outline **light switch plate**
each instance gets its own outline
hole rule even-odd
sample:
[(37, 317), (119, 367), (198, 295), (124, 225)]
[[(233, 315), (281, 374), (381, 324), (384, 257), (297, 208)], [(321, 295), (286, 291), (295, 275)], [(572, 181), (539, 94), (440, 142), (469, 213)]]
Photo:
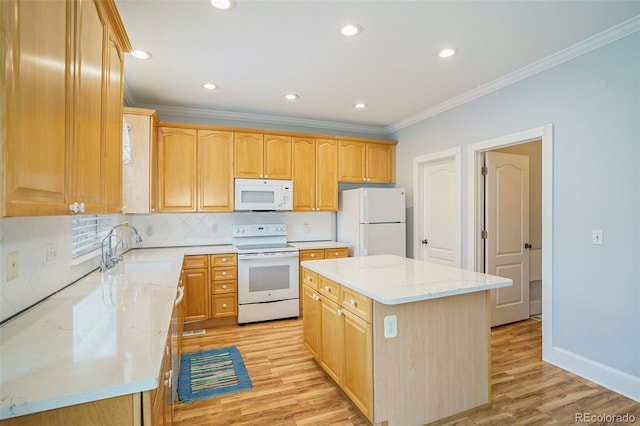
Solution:
[(8, 253), (7, 258), (7, 282), (12, 280), (18, 278), (19, 264), (19, 255), (17, 251)]
[(388, 338), (392, 338), (397, 336), (397, 316), (395, 315), (389, 315), (384, 317), (384, 337), (388, 339)]

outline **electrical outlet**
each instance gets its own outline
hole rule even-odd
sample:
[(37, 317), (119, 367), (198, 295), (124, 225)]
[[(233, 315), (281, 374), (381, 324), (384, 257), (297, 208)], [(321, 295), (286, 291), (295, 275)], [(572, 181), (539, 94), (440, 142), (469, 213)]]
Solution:
[(42, 251), (42, 262), (43, 266), (55, 263), (55, 262), (57, 258), (57, 251), (56, 247), (52, 244), (48, 244), (43, 246)]
[(218, 224), (216, 223), (214, 223), (212, 227), (212, 231), (215, 233), (219, 232), (218, 231)]
[(148, 225), (146, 228), (146, 235), (148, 236), (152, 236), (154, 231), (152, 225)]
[(19, 252), (18, 251), (8, 253), (7, 258), (7, 281), (10, 281), (14, 279), (18, 278), (19, 272)]
[(389, 315), (384, 317), (384, 337), (388, 339), (388, 338), (392, 338), (397, 336), (397, 316), (395, 315)]
[(304, 226), (304, 231), (305, 233), (309, 233), (311, 230), (311, 226), (307, 223), (305, 223)]

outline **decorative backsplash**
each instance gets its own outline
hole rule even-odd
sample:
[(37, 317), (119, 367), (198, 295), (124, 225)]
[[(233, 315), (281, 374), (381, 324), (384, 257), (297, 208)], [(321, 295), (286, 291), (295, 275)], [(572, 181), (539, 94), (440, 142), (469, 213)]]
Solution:
[[(99, 267), (99, 257), (94, 257), (80, 263), (72, 261), (71, 246), (71, 216), (44, 216), (34, 217), (0, 218), (0, 322), (10, 317), (54, 293)], [(138, 247), (155, 247), (231, 244), (232, 225), (248, 223), (288, 223), (288, 241), (330, 240), (335, 237), (335, 213), (325, 212), (311, 213), (275, 212), (244, 212), (240, 213), (193, 213), (114, 216), (114, 224), (127, 220), (137, 228), (143, 238), (143, 243)], [(7, 268), (8, 254), (14, 252), (18, 253), (18, 278), (7, 281)]]

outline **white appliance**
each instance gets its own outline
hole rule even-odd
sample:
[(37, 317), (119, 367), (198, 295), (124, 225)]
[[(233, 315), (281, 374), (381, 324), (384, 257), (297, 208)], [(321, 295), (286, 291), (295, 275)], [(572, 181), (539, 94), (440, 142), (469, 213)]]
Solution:
[(295, 317), (299, 316), (299, 249), (286, 243), (287, 229), (287, 224), (249, 224), (232, 226), (232, 242), (238, 252), (238, 324), (284, 318)]
[(337, 216), (337, 240), (350, 245), (350, 256), (363, 256), (385, 254), (391, 254), (406, 257), (405, 191), (403, 188), (359, 188), (351, 190), (346, 190), (339, 193), (339, 208)]
[(292, 211), (292, 193), (293, 187), (292, 180), (235, 179), (235, 211)]

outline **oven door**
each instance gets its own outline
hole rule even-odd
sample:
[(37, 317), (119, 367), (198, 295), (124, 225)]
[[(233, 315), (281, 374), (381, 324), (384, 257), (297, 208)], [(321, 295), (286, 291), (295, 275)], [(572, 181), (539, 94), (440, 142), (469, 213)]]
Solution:
[(299, 252), (282, 252), (274, 253), (238, 254), (238, 304), (269, 302), (299, 298), (298, 280), (299, 270)]

